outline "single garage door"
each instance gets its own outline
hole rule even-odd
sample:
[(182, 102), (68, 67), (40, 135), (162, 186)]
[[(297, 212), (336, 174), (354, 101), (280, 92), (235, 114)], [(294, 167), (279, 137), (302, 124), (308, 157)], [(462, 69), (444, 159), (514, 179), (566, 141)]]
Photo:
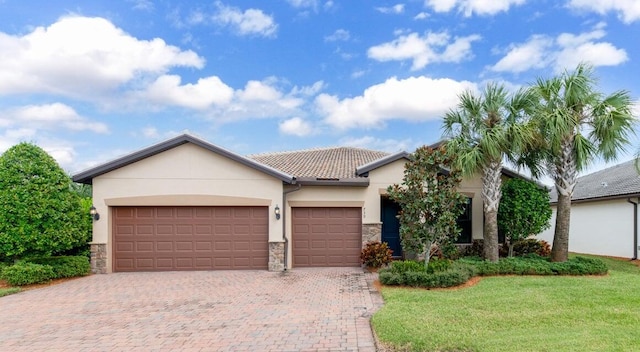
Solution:
[(213, 270), (218, 269), (268, 269), (268, 207), (114, 207), (113, 212), (113, 270), (118, 272), (129, 271)]
[(293, 267), (302, 267), (345, 266), (360, 266), (359, 258), (362, 245), (362, 235), (361, 208), (314, 208), (292, 208), (292, 215)]

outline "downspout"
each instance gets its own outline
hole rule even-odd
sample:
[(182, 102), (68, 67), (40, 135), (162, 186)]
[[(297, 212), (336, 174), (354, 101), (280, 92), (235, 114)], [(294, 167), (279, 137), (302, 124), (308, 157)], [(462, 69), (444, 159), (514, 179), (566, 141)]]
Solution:
[(636, 202), (632, 201), (630, 197), (629, 199), (628, 197), (627, 202), (633, 204), (634, 214), (633, 220), (634, 224), (634, 228), (633, 233), (634, 239), (633, 243), (634, 243), (633, 251), (634, 255), (631, 259), (632, 260), (637, 260), (638, 258), (638, 213), (637, 215), (638, 206), (640, 199), (638, 197)]
[(297, 183), (297, 188), (288, 190), (283, 192), (282, 202), (283, 206), (282, 215), (282, 230), (284, 242), (284, 271), (287, 271), (288, 253), (288, 246), (289, 242), (288, 238), (286, 234), (286, 217), (287, 201), (286, 203), (287, 194), (300, 190), (302, 186), (300, 183)]

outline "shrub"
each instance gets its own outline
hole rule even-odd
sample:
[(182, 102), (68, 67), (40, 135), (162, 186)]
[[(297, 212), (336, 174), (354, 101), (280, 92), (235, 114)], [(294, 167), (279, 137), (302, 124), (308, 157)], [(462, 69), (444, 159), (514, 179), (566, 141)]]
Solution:
[(83, 209), (80, 196), (72, 191), (71, 179), (52, 157), (38, 146), (23, 142), (8, 149), (0, 157), (0, 220), (0, 260), (12, 260), (37, 255), (53, 255), (86, 244), (91, 226), (91, 216)]
[(400, 261), (393, 262), (390, 268), (379, 271), (379, 278), (380, 282), (386, 285), (403, 285), (415, 287), (434, 288), (440, 288), (458, 286), (468, 281), (471, 277), (475, 276), (475, 270), (472, 266), (456, 262), (452, 264), (446, 270), (430, 272), (425, 269), (422, 263), (411, 261)]
[(485, 276), (502, 275), (600, 275), (607, 272), (607, 268), (602, 260), (578, 257), (570, 259), (566, 262), (558, 263), (551, 262), (546, 258), (541, 257), (535, 254), (530, 254), (524, 257), (503, 258), (496, 262), (491, 262), (470, 258), (462, 259), (461, 262), (475, 267), (479, 275)]
[(523, 256), (529, 254), (536, 254), (542, 257), (548, 257), (551, 252), (551, 248), (548, 242), (531, 238), (518, 241), (514, 243), (514, 255)]
[(360, 257), (361, 261), (366, 267), (375, 268), (379, 268), (391, 262), (392, 258), (392, 250), (388, 246), (386, 242), (373, 241), (366, 244), (365, 248), (362, 249)]
[(479, 239), (481, 240), (473, 240), (471, 246), (466, 246), (462, 252), (462, 256), (465, 257), (475, 257), (482, 258), (483, 254), (484, 240)]
[(428, 265), (427, 272), (432, 273), (437, 272), (444, 271), (450, 268), (451, 266), (452, 261), (447, 259), (441, 259), (435, 258), (431, 260), (430, 261)]
[(389, 270), (395, 273), (402, 273), (411, 271), (416, 272), (425, 272), (426, 270), (424, 263), (410, 260), (403, 261), (396, 261), (392, 262)]
[(90, 263), (86, 256), (58, 256), (56, 257), (38, 257), (27, 259), (25, 260), (31, 263), (51, 266), (54, 273), (54, 278), (64, 278), (82, 276), (87, 276), (90, 272)]
[(55, 275), (51, 266), (31, 263), (27, 262), (19, 262), (3, 270), (2, 274), (2, 278), (8, 282), (11, 286), (19, 286), (47, 282), (56, 276)]
[(603, 275), (607, 273), (608, 269), (606, 265), (602, 260), (596, 258), (576, 257), (564, 262), (551, 262), (551, 270), (559, 275)]

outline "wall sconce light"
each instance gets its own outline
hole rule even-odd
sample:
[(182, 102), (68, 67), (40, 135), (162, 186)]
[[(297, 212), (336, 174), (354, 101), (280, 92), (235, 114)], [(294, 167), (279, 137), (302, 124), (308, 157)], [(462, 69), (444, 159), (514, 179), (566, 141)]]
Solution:
[(277, 220), (279, 220), (281, 216), (281, 214), (280, 209), (278, 205), (277, 204), (274, 210), (274, 213)]
[(91, 206), (90, 209), (90, 214), (92, 217), (94, 221), (98, 221), (100, 219), (100, 215), (97, 211), (97, 209), (93, 206)]

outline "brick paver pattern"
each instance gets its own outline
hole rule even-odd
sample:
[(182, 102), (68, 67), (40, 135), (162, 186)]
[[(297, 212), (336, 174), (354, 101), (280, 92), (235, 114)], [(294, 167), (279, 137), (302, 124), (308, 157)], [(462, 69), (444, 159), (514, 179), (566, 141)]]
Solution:
[(203, 271), (147, 273), (122, 273), (91, 276), (0, 298), (0, 350), (6, 351), (279, 351), (375, 351), (375, 345), (368, 319), (381, 304), (381, 300), (371, 285), (372, 275), (357, 268), (315, 268), (311, 269), (296, 269), (283, 273), (260, 271)]

